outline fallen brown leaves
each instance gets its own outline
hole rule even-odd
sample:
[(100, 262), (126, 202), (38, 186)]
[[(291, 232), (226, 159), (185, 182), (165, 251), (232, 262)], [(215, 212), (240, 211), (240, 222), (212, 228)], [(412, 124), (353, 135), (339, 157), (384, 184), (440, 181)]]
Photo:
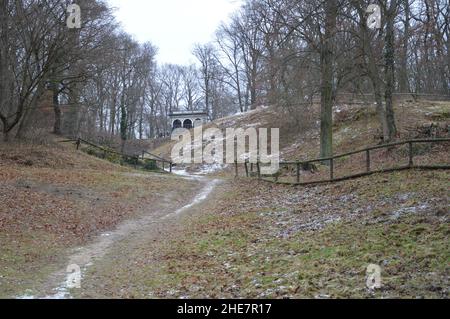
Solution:
[[(41, 164), (25, 165), (12, 154), (5, 156), (4, 150), (12, 148), (3, 146), (0, 150), (0, 186), (0, 239), (2, 243), (0, 250), (0, 296), (10, 296), (37, 282), (36, 276), (45, 276), (47, 265), (58, 267), (58, 263), (64, 260), (70, 248), (83, 245), (95, 236), (112, 229), (124, 220), (138, 216), (143, 213), (165, 194), (171, 192), (175, 186), (182, 188), (191, 183), (160, 175), (143, 174), (133, 175), (130, 170), (115, 166), (69, 149), (39, 146), (42, 152), (27, 153), (36, 156), (33, 160)], [(40, 162), (36, 159), (38, 157), (61, 156), (61, 159)], [(14, 152), (22, 153), (23, 148)], [(75, 166), (71, 165), (70, 161), (76, 162)]]

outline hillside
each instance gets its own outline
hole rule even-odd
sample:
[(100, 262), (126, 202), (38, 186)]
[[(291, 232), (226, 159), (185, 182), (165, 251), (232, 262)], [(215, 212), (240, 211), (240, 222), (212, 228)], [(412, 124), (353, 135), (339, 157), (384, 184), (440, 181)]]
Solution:
[(2, 244), (0, 248), (0, 298), (17, 296), (39, 289), (53, 272), (66, 267), (72, 249), (85, 245), (95, 240), (96, 236), (112, 230), (125, 221), (136, 218), (148, 213), (148, 207), (158, 208), (157, 201), (164, 196), (171, 196), (174, 204), (180, 205), (197, 191), (199, 186), (191, 181), (163, 175), (146, 173), (122, 167), (75, 150), (74, 144), (59, 144), (56, 139), (50, 135), (48, 144), (40, 145), (21, 143), (0, 144), (0, 240)]
[[(449, 234), (449, 212), (448, 182), (450, 177), (448, 172), (418, 172), (414, 171), (375, 176), (337, 184), (308, 187), (273, 186), (263, 182), (240, 180), (224, 184), (205, 202), (183, 218), (182, 223), (162, 240), (147, 239), (127, 251), (122, 248), (112, 251), (89, 271), (82, 289), (75, 292), (77, 297), (92, 298), (271, 298), (315, 298), (319, 299), (338, 298), (449, 298), (450, 270), (448, 263), (450, 257)], [(382, 289), (371, 290), (366, 287), (366, 269), (370, 263), (381, 266)]]
[[(315, 104), (298, 124), (294, 118), (290, 115), (289, 111), (282, 108), (270, 107), (261, 107), (247, 113), (239, 114), (220, 119), (206, 125), (204, 129), (216, 127), (224, 132), (228, 128), (280, 128), (280, 145), (281, 159), (287, 161), (308, 160), (319, 158), (319, 143), (320, 129), (318, 120), (319, 105)], [(350, 104), (340, 103), (334, 110), (334, 154), (340, 154), (380, 144), (380, 132), (374, 105), (369, 105), (361, 103)], [(399, 140), (403, 140), (419, 138), (448, 137), (450, 124), (450, 101), (433, 101), (421, 100), (416, 102), (406, 99), (396, 101), (397, 123), (399, 134)], [(171, 150), (175, 142), (169, 142), (150, 151), (156, 154), (171, 159)], [(446, 152), (438, 147), (436, 163), (446, 160)], [(197, 166), (191, 164), (189, 168), (193, 171), (198, 170)], [(207, 172), (205, 165), (199, 169)], [(365, 165), (362, 161), (359, 165)]]
[[(297, 187), (277, 185), (246, 179), (231, 180), (233, 172), (218, 174), (229, 178), (211, 197), (189, 215), (184, 216), (183, 221), (164, 241), (147, 240), (119, 258), (121, 267), (117, 268), (116, 251), (112, 252), (87, 274), (87, 286), (77, 293), (78, 297), (158, 298), (348, 298), (448, 298), (450, 269), (447, 262), (450, 258), (449, 233), (449, 172), (444, 170), (428, 172), (418, 170), (376, 175), (334, 184), (305, 187)], [(342, 108), (336, 115), (336, 149), (343, 152), (378, 142), (375, 115), (362, 116), (361, 109)], [(403, 138), (427, 137), (426, 129), (433, 123), (441, 127), (449, 126), (449, 103), (439, 102), (408, 103), (399, 117), (399, 126)], [(293, 159), (317, 156), (317, 127), (291, 138), (282, 138), (284, 159)], [(231, 126), (246, 127), (272, 125), (276, 116), (275, 110), (267, 108), (219, 120), (211, 124), (223, 128)], [(371, 291), (366, 285), (368, 264), (380, 265), (382, 272), (382, 287)], [(430, 150), (429, 160), (448, 160), (449, 148), (445, 145)], [(166, 145), (158, 151), (164, 156)], [(129, 269), (133, 269), (133, 277), (129, 276)]]

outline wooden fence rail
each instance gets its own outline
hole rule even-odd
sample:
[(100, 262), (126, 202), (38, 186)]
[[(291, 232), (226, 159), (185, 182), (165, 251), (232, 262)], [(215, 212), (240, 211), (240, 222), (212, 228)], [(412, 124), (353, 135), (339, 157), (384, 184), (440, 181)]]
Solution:
[[(78, 151), (81, 147), (83, 143), (95, 149), (99, 150), (102, 154), (103, 158), (107, 158), (107, 154), (111, 154), (119, 156), (124, 159), (129, 160), (129, 162), (137, 168), (140, 164), (140, 155), (132, 155), (126, 154), (119, 152), (100, 146), (88, 141), (81, 138), (76, 139), (69, 139), (60, 142), (63, 143), (75, 143), (77, 149)], [(146, 151), (142, 151), (142, 162), (145, 162), (145, 160), (149, 160), (158, 163), (162, 163), (162, 170), (165, 171), (166, 164), (170, 169), (170, 173), (172, 173), (173, 163), (165, 159), (150, 153)], [(152, 156), (153, 158), (144, 157), (146, 154)]]
[(147, 155), (151, 156), (153, 158), (149, 158), (152, 160), (156, 162), (158, 162), (162, 164), (162, 168), (165, 172), (166, 165), (167, 163), (167, 168), (168, 166), (171, 174), (174, 166), (173, 162), (170, 161), (158, 156), (151, 153), (147, 151), (142, 151), (142, 158), (143, 160), (148, 159), (146, 156)]
[[(378, 173), (398, 171), (409, 169), (425, 169), (429, 170), (446, 169), (450, 169), (450, 162), (449, 158), (446, 159), (447, 163), (444, 165), (415, 165), (414, 160), (414, 144), (430, 144), (450, 142), (450, 138), (441, 138), (437, 139), (417, 139), (398, 142), (374, 146), (330, 157), (321, 158), (305, 161), (283, 161), (279, 163), (280, 169), (278, 173), (271, 175), (275, 180), (264, 179), (261, 173), (261, 163), (259, 159), (254, 163), (250, 163), (248, 160), (243, 163), (245, 168), (246, 177), (251, 177), (253, 170), (253, 166), (256, 165), (257, 169), (256, 175), (258, 179), (279, 184), (298, 185), (310, 185), (324, 183), (337, 182), (366, 176)], [(376, 150), (387, 149), (391, 149), (397, 146), (403, 146), (408, 145), (408, 163), (407, 165), (376, 170), (372, 170), (372, 161), (371, 152)], [(336, 160), (358, 154), (365, 154), (365, 171), (355, 174), (345, 175), (340, 177), (336, 177)], [(329, 168), (329, 178), (308, 182), (301, 182), (301, 169), (315, 163), (326, 163)], [(282, 182), (278, 181), (282, 167), (295, 166), (296, 182)], [(235, 176), (239, 177), (239, 164), (236, 160), (235, 165)], [(249, 164), (252, 167), (249, 169)]]

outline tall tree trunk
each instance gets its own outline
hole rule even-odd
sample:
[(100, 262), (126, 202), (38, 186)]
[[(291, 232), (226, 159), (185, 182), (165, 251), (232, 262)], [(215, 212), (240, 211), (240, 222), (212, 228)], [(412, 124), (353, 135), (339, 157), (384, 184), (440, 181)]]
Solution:
[(404, 22), (404, 30), (402, 42), (400, 61), (399, 80), (399, 87), (400, 93), (410, 93), (410, 87), (408, 79), (408, 48), (410, 32), (410, 7), (409, 0), (402, 0), (403, 2), (405, 19)]
[(256, 62), (253, 62), (253, 67), (251, 73), (251, 77), (250, 96), (250, 101), (251, 107), (250, 105), (251, 110), (252, 110), (256, 109), (257, 97), (257, 92), (256, 88), (257, 82), (257, 73), (256, 69), (257, 65)]
[(3, 125), (3, 130), (2, 128), (3, 136), (3, 140), (4, 142), (8, 142), (9, 140), (9, 132), (6, 124), (4, 122)]
[(394, 36), (394, 22), (397, 5), (397, 0), (391, 0), (390, 8), (386, 10), (386, 24), (385, 47), (385, 78), (386, 86), (385, 91), (386, 113), (386, 119), (388, 130), (388, 141), (392, 141), (397, 136), (397, 130), (395, 121), (395, 117), (393, 101), (393, 95), (395, 83), (395, 59)]
[(123, 153), (125, 148), (125, 144), (127, 139), (128, 123), (127, 109), (125, 103), (125, 95), (126, 87), (124, 87), (124, 91), (122, 93), (120, 104), (121, 117), (120, 120), (120, 126), (121, 146), (121, 152)]
[(53, 133), (57, 135), (61, 135), (62, 133), (62, 116), (61, 109), (59, 103), (59, 85), (57, 80), (56, 79), (57, 74), (56, 73), (54, 69), (50, 78), (51, 83), (50, 85), (50, 89), (52, 93), (52, 101), (54, 113), (54, 122)]
[(11, 18), (8, 12), (8, 0), (0, 0), (0, 118), (2, 126), (3, 139), (6, 143), (9, 139), (10, 123), (9, 115), (10, 111), (13, 107), (12, 88), (13, 82), (13, 73), (11, 69), (12, 67), (10, 62), (8, 53), (9, 47), (8, 48), (9, 40), (9, 21)]
[(144, 121), (144, 101), (142, 101), (139, 114), (139, 129), (138, 127), (139, 133), (139, 139), (141, 140), (143, 139), (144, 131), (143, 133), (144, 127), (143, 129)]
[(321, 51), (321, 120), (320, 149), (320, 153), (321, 157), (331, 157), (333, 154), (333, 122), (332, 118), (333, 112), (333, 59), (333, 40), (335, 33), (337, 18), (337, 0), (327, 0), (325, 6), (326, 22), (324, 39), (322, 40)]
[(244, 108), (242, 95), (241, 82), (238, 63), (235, 61), (237, 61), (236, 54), (236, 48), (233, 57), (233, 63), (234, 71), (236, 75), (236, 86), (238, 98), (239, 106), (241, 113), (244, 113)]
[(62, 133), (61, 126), (62, 128), (62, 114), (61, 109), (59, 103), (59, 95), (58, 90), (53, 90), (53, 105), (55, 118), (54, 119), (54, 124), (53, 133), (57, 135), (61, 135)]

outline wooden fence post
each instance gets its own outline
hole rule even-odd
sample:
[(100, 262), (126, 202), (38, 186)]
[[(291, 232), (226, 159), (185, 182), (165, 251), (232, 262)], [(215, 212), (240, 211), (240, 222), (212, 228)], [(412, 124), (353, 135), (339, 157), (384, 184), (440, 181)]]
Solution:
[(300, 162), (297, 162), (296, 165), (296, 179), (298, 185), (300, 182), (300, 170), (301, 166)]
[(411, 142), (409, 142), (409, 167), (413, 167), (414, 166), (414, 162), (413, 157), (414, 157), (413, 150), (413, 143)]
[(371, 163), (370, 150), (367, 150), (366, 153), (366, 168), (368, 174), (371, 170)]
[(258, 179), (261, 180), (261, 168), (260, 163), (258, 158), (257, 165), (257, 167)]
[(330, 180), (333, 181), (334, 181), (334, 161), (333, 157), (330, 161)]

